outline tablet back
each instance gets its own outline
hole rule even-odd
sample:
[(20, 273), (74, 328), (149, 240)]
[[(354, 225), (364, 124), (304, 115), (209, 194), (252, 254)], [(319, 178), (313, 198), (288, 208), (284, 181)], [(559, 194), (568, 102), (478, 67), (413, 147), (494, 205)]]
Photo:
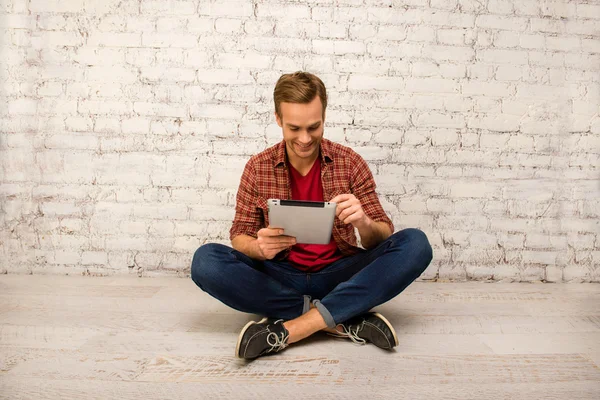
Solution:
[(284, 229), (284, 235), (292, 236), (296, 237), (297, 243), (306, 244), (328, 244), (331, 239), (333, 225), (335, 217), (336, 203), (328, 202), (320, 202), (291, 200), (269, 199), (268, 202), (270, 227)]

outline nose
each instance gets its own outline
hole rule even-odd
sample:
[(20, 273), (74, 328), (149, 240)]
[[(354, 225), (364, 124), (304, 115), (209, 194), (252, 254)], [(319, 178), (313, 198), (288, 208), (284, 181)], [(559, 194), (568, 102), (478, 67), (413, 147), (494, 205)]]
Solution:
[(301, 145), (306, 145), (310, 143), (311, 141), (311, 137), (308, 133), (308, 132), (305, 131), (301, 133), (298, 139)]

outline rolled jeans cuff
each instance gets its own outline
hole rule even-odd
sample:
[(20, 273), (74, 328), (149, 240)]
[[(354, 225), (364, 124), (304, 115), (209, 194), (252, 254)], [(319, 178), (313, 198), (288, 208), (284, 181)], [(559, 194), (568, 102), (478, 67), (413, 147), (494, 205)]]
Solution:
[(317, 299), (316, 298), (313, 302), (313, 303), (319, 312), (326, 323), (328, 328), (334, 329), (336, 328), (336, 324), (331, 314), (327, 308)]
[(303, 295), (303, 299), (304, 301), (302, 315), (307, 313), (310, 310), (310, 306), (311, 296), (305, 295)]

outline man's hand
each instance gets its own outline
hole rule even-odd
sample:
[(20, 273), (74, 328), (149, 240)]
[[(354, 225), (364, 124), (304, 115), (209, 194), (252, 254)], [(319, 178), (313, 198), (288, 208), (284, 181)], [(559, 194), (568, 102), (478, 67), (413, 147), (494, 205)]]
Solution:
[(360, 202), (353, 194), (340, 194), (329, 201), (337, 203), (336, 212), (336, 216), (345, 224), (352, 224), (354, 228), (358, 228), (362, 246), (366, 249), (372, 248), (387, 238), (392, 234), (388, 225), (384, 222), (376, 222), (371, 219), (365, 214)]
[(258, 253), (266, 260), (272, 259), (281, 251), (297, 243), (295, 237), (283, 235), (283, 229), (269, 227), (261, 229), (257, 233), (256, 243), (258, 248)]
[(350, 224), (359, 229), (366, 227), (372, 222), (368, 216), (363, 211), (360, 201), (352, 194), (340, 194), (329, 201), (337, 203), (336, 212), (336, 216), (345, 224)]

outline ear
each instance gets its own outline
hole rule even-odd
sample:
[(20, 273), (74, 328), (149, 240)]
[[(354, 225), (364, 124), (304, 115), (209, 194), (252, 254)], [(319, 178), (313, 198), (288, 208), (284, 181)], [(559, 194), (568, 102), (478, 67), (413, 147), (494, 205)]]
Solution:
[(282, 128), (282, 122), (278, 114), (275, 111), (275, 115), (276, 121), (280, 128), (281, 126)]

